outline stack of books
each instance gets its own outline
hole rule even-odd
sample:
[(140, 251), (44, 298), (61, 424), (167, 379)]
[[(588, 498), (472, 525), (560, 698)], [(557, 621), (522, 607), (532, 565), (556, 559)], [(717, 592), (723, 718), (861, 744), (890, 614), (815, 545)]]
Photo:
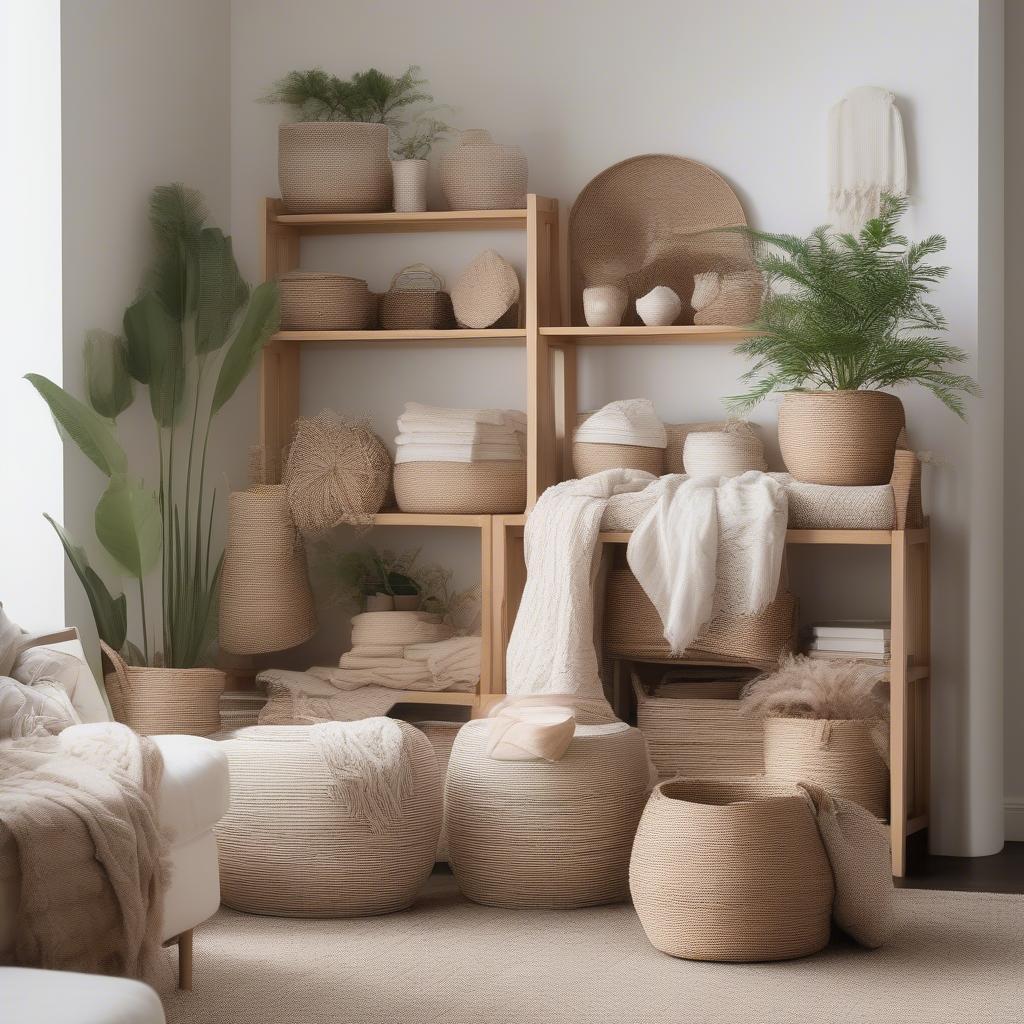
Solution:
[(257, 724), (259, 712), (267, 701), (267, 695), (261, 690), (227, 690), (222, 693), (219, 703), (219, 708), (221, 729), (234, 729)]
[(807, 653), (809, 657), (848, 660), (862, 660), (888, 662), (890, 654), (890, 625), (888, 621), (847, 620), (821, 623), (812, 625), (809, 630), (809, 642)]

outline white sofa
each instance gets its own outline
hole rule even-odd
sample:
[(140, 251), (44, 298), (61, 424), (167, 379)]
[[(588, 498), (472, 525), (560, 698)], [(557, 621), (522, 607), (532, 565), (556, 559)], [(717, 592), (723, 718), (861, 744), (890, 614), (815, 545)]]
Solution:
[(139, 981), (76, 973), (20, 968), (0, 968), (0, 1005), (3, 1009), (3, 1019), (22, 1024), (165, 1024), (165, 1017), (159, 997), (153, 989)]
[[(192, 930), (217, 911), (220, 901), (218, 858), (213, 828), (229, 807), (229, 777), (227, 760), (216, 742), (200, 737), (181, 735), (153, 736), (164, 758), (164, 772), (157, 800), (161, 827), (172, 836), (168, 857), (171, 874), (164, 905), (164, 942), (179, 944), (179, 986), (191, 988)], [(35, 639), (32, 648), (43, 647), (73, 655), (82, 665), (70, 678), (59, 678), (83, 722), (108, 721), (112, 717), (88, 664), (75, 629)], [(20, 887), (17, 859), (11, 846), (13, 842), (0, 823), (0, 962), (13, 946), (16, 902)]]

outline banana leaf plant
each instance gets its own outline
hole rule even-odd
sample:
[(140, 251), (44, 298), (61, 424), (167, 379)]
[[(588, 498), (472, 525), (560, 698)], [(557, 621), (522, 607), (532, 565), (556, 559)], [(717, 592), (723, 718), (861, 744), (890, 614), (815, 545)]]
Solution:
[[(100, 638), (133, 664), (185, 668), (203, 664), (215, 637), (217, 596), (223, 552), (213, 550), (212, 534), (217, 504), (217, 492), (207, 486), (207, 457), (213, 419), (233, 395), (280, 322), (277, 285), (267, 282), (251, 290), (238, 271), (229, 236), (206, 224), (207, 210), (200, 194), (179, 184), (156, 187), (148, 205), (156, 255), (137, 297), (123, 316), (123, 338), (101, 331), (88, 331), (85, 346), (86, 402), (41, 375), (26, 376), (48, 405), (57, 425), (109, 480), (96, 508), (94, 522), (97, 539), (125, 577), (135, 581), (140, 601), (139, 644), (129, 638), (126, 594), (113, 592), (90, 564), (84, 550), (48, 515), (89, 600)], [(127, 456), (117, 437), (117, 417), (132, 404), (136, 382), (148, 391), (160, 474), (157, 489), (129, 471)], [(159, 566), (161, 626), (150, 628), (147, 577)]]

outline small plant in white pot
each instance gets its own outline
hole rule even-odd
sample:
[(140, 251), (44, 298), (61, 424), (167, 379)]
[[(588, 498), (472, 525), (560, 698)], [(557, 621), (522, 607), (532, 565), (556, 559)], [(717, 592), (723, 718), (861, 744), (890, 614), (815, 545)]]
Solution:
[(432, 147), (452, 130), (449, 125), (431, 116), (424, 115), (412, 122), (406, 133), (398, 137), (392, 149), (394, 157), (392, 163), (394, 187), (394, 209), (398, 212), (421, 212), (427, 209), (427, 190), (428, 160)]
[(797, 479), (818, 484), (875, 485), (889, 481), (899, 437), (906, 421), (901, 401), (885, 389), (912, 382), (926, 388), (963, 419), (963, 396), (979, 394), (975, 380), (948, 368), (966, 360), (965, 352), (941, 339), (947, 325), (944, 316), (926, 297), (933, 286), (947, 275), (948, 268), (928, 262), (945, 248), (945, 238), (935, 234), (913, 244), (897, 232), (897, 224), (907, 207), (906, 198), (885, 195), (879, 217), (870, 220), (858, 235), (832, 234), (828, 226), (815, 229), (807, 238), (749, 230), (744, 231), (759, 247), (757, 262), (769, 289), (751, 337), (736, 350), (757, 360), (742, 379), (756, 382), (747, 393), (727, 400), (733, 410), (746, 411), (774, 392), (784, 393), (779, 418), (779, 443), (787, 469)]

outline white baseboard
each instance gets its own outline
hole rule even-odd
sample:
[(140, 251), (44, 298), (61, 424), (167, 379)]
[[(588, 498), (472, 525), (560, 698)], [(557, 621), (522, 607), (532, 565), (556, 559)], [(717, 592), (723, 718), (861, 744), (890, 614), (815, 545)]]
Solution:
[(1005, 800), (1004, 807), (1004, 814), (1005, 840), (1010, 841), (1024, 841), (1024, 799)]

